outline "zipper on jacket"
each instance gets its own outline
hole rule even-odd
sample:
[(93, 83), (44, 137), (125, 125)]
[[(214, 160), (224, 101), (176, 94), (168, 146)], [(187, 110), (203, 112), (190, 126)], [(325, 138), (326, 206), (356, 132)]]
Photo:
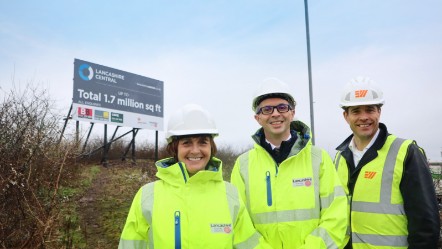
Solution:
[(272, 193), (271, 186), (270, 171), (267, 171), (266, 174), (266, 179), (267, 195), (267, 204), (268, 206), (272, 206)]
[(275, 172), (276, 170), (275, 177), (277, 177), (278, 176), (279, 168), (278, 162), (277, 164), (275, 161)]
[(349, 243), (351, 246), (352, 242), (352, 234), (351, 227), (352, 221), (351, 223), (352, 217), (351, 211), (352, 209), (352, 197), (353, 197), (351, 193), (347, 198), (347, 200), (349, 203), (348, 205), (350, 206), (349, 223), (348, 227), (347, 228), (347, 234), (348, 234), (350, 238)]
[(180, 211), (175, 211), (174, 215), (175, 227), (175, 249), (181, 249), (181, 238), (180, 215)]
[(184, 170), (185, 170), (181, 162), (177, 163), (179, 164), (181, 170), (185, 183), (187, 182), (187, 178)]

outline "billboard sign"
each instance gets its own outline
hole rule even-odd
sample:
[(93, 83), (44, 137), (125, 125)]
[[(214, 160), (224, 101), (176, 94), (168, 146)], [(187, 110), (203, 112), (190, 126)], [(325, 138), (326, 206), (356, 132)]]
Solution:
[(138, 128), (158, 130), (163, 130), (163, 117), (164, 91), (163, 82), (158, 80), (103, 66), (93, 63), (75, 59), (74, 64), (73, 110), (73, 119), (81, 121), (93, 122)]

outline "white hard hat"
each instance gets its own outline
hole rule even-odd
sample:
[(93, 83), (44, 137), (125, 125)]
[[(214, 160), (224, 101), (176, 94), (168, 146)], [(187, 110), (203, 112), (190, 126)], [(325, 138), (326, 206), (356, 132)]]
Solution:
[(252, 108), (254, 112), (258, 106), (264, 99), (273, 97), (278, 98), (286, 99), (293, 108), (296, 104), (295, 101), (289, 90), (289, 88), (287, 84), (283, 82), (276, 78), (266, 78), (262, 83), (256, 90), (253, 96)]
[(178, 110), (170, 117), (167, 128), (166, 135), (167, 142), (171, 142), (173, 137), (178, 136), (198, 134), (210, 134), (213, 136), (218, 136), (218, 131), (214, 120), (209, 113), (200, 106), (195, 104), (187, 104), (182, 107)]
[(384, 103), (383, 92), (376, 86), (374, 81), (367, 77), (360, 76), (351, 80), (346, 86), (342, 94), (341, 99), (340, 107), (344, 108), (345, 107), (365, 105), (383, 105)]

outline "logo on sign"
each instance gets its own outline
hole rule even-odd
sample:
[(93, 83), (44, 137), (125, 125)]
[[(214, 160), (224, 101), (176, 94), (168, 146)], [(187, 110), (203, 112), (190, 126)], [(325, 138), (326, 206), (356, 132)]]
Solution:
[(113, 111), (111, 114), (111, 122), (122, 123), (123, 123), (123, 114), (119, 113), (114, 113)]
[(107, 121), (109, 120), (109, 112), (107, 111), (95, 110), (95, 117), (94, 117), (96, 120)]
[(92, 119), (93, 114), (93, 110), (90, 108), (78, 107), (77, 114), (79, 118), (83, 118)]
[(149, 122), (150, 126), (156, 128), (157, 128), (158, 124), (157, 122)]
[(82, 64), (79, 68), (79, 73), (78, 71), (80, 78), (81, 78), (86, 81), (88, 81), (92, 79), (94, 75), (94, 73), (92, 67), (87, 64)]

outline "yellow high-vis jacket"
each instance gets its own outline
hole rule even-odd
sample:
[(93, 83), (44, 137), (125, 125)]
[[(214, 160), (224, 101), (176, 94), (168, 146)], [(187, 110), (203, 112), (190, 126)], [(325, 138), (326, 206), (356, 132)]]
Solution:
[(407, 235), (408, 237), (407, 224), (407, 218), (404, 211), (403, 199), (399, 187), (403, 173), (403, 164), (407, 149), (412, 141), (399, 139), (389, 135), (382, 150), (378, 150), (378, 157), (364, 166), (358, 176), (351, 196), (348, 189), (349, 171), (345, 159), (339, 160), (340, 155), (337, 155), (337, 161), (338, 173), (345, 187), (345, 191), (351, 200), (351, 228), (353, 240), (352, 248), (377, 248), (381, 249), (386, 247), (398, 249), (404, 249), (408, 248)]
[(291, 126), (292, 134), (298, 136), (287, 158), (278, 165), (272, 157), (260, 144), (261, 136), (265, 136), (261, 127), (253, 136), (255, 143), (254, 148), (243, 154), (237, 159), (232, 172), (231, 181), (238, 189), (242, 198), (245, 202), (255, 227), (275, 249), (309, 249), (342, 248), (347, 228), (348, 218), (347, 199), (331, 159), (327, 152), (311, 144), (309, 127), (299, 121), (292, 121)]
[(400, 138), (389, 133), (385, 124), (379, 122), (379, 134), (371, 146), (356, 165), (349, 145), (353, 139), (353, 134), (336, 148), (335, 165), (345, 191), (348, 196), (350, 213), (349, 235), (346, 239), (347, 246), (344, 248), (363, 249), (382, 249), (386, 248), (393, 249), (437, 249), (440, 233), (440, 219), (435, 190), (424, 151), (412, 140)]
[(220, 159), (212, 158), (205, 170), (200, 171), (189, 178), (185, 165), (180, 162), (176, 164), (172, 158), (157, 161), (156, 166), (158, 170), (156, 175), (160, 180), (144, 185), (136, 194), (131, 207), (120, 239), (119, 248), (180, 249), (209, 248), (213, 249), (242, 248), (270, 248), (264, 239), (254, 228), (247, 211), (234, 186), (222, 180), (222, 165)]

